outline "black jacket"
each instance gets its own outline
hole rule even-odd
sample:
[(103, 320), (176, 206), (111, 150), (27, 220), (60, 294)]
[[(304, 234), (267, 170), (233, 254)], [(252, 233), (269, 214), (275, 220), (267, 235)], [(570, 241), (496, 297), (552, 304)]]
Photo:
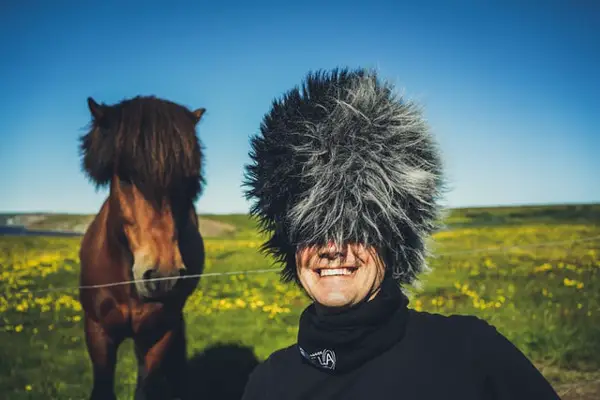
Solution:
[(315, 367), (303, 359), (296, 345), (277, 351), (255, 369), (249, 378), (243, 400), (267, 399), (367, 399), (438, 400), (443, 399), (472, 400), (533, 400), (560, 399), (543, 376), (518, 349), (487, 322), (472, 316), (445, 316), (408, 310), (405, 334), (398, 342), (386, 351), (351, 371), (341, 374), (331, 374)]

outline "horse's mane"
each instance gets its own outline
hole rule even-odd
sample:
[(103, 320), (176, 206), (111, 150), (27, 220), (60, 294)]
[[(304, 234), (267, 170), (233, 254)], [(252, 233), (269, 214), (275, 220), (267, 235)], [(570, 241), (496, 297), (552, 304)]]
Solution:
[(204, 181), (202, 174), (203, 157), (201, 144), (196, 134), (195, 127), (205, 109), (200, 109), (193, 112), (178, 104), (151, 96), (145, 97), (139, 96), (111, 106), (96, 103), (89, 97), (88, 102), (92, 115), (91, 127), (87, 133), (79, 138), (83, 170), (97, 188), (108, 185), (115, 174), (122, 180), (136, 185), (147, 198), (160, 204), (159, 200), (176, 192), (188, 199), (195, 199), (200, 195)]

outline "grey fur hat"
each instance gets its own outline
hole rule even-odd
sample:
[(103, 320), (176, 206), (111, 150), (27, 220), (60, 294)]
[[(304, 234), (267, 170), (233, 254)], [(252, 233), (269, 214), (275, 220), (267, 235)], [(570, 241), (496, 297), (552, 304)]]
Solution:
[(250, 156), (252, 163), (247, 165), (244, 184), (246, 198), (253, 201), (250, 214), (258, 219), (261, 229), (271, 236), (261, 249), (283, 264), (282, 278), (286, 281), (298, 280), (295, 263), (295, 250), (301, 245), (357, 242), (375, 246), (386, 264), (387, 271), (400, 283), (411, 284), (426, 270), (427, 239), (439, 226), (442, 209), (438, 202), (443, 189), (442, 165), (439, 152), (418, 107), (395, 94), (392, 85), (379, 79), (374, 71), (361, 69), (309, 72), (301, 88), (295, 87), (273, 102), (271, 110), (265, 115), (261, 125), (261, 134), (252, 136)]

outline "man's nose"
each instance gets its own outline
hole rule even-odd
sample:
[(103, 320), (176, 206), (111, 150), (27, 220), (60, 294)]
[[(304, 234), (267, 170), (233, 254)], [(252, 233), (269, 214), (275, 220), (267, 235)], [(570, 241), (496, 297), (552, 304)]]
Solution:
[(318, 253), (319, 258), (333, 260), (341, 258), (345, 258), (347, 254), (346, 247), (339, 247), (333, 242), (329, 242), (328, 244), (320, 249)]

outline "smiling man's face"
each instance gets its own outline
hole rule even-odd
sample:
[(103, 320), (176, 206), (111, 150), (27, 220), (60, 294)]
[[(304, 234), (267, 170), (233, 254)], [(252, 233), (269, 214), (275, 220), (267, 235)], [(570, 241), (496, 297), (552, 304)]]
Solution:
[(366, 299), (371, 300), (379, 290), (384, 277), (385, 268), (381, 259), (373, 248), (368, 248), (360, 244), (350, 244), (341, 249), (332, 244), (321, 247), (306, 247), (296, 251), (296, 266), (300, 282), (307, 293), (317, 304), (329, 308), (343, 308), (350, 307), (359, 303)]

